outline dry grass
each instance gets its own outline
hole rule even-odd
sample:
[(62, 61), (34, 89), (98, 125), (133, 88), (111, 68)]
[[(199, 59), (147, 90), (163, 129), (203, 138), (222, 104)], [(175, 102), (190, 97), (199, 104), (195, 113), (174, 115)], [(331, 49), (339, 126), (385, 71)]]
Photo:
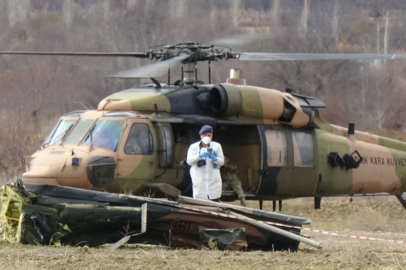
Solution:
[[(303, 231), (304, 235), (322, 243), (324, 248), (320, 250), (301, 244), (298, 252), (293, 253), (285, 252), (264, 252), (260, 251), (246, 252), (234, 252), (187, 250), (170, 250), (163, 247), (137, 246), (127, 246), (113, 252), (108, 251), (106, 247), (93, 248), (83, 247), (49, 247), (0, 244), (0, 269), (175, 269), (179, 270), (188, 269), (358, 269), (400, 269), (406, 267), (406, 244), (394, 243), (386, 241), (369, 241), (352, 239), (347, 237), (330, 236)], [(293, 200), (284, 202), (284, 213), (299, 215), (312, 219), (311, 227), (326, 230), (335, 230), (341, 234), (359, 235), (387, 239), (406, 240), (406, 212), (396, 200), (378, 198), (374, 200), (363, 200), (359, 199), (350, 204), (347, 199), (323, 200), (322, 210), (314, 210), (312, 201), (304, 199)], [(268, 202), (263, 204), (266, 210), (271, 209), (272, 204)], [(248, 202), (251, 206), (256, 207), (258, 203)]]

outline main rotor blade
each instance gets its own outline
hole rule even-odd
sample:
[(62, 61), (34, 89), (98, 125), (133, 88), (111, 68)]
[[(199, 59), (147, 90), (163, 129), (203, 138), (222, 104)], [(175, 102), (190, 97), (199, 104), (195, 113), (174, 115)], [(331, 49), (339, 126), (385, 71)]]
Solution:
[(307, 53), (261, 53), (257, 52), (251, 53), (249, 52), (245, 53), (245, 52), (240, 54), (240, 60), (247, 61), (294, 61), (317, 60), (381, 60), (406, 59), (406, 54), (341, 54)]
[(242, 34), (240, 35), (236, 35), (222, 38), (214, 40), (209, 42), (211, 44), (217, 45), (234, 46), (244, 45), (252, 42), (271, 38), (272, 36), (269, 34)]
[(149, 57), (148, 53), (130, 52), (119, 52), (115, 53), (101, 52), (46, 52), (14, 51), (0, 51), (0, 55), (40, 55), (61, 56), (79, 56), (100, 57), (128, 57), (145, 58)]
[(168, 70), (170, 68), (174, 66), (183, 60), (191, 56), (184, 54), (179, 55), (168, 60), (163, 61), (149, 65), (144, 66), (137, 68), (119, 72), (110, 76), (110, 77), (125, 78), (139, 78), (154, 77), (158, 77), (164, 75)]

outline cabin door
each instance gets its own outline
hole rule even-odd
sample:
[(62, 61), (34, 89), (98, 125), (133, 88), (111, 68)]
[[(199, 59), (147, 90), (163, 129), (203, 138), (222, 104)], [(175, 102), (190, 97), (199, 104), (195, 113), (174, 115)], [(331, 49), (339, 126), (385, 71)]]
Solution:
[(303, 129), (289, 129), (286, 133), (288, 137), (288, 149), (289, 179), (281, 184), (281, 194), (285, 194), (301, 196), (309, 196), (314, 195), (317, 187), (317, 159), (316, 157), (317, 153), (316, 149), (317, 145), (314, 130), (310, 129), (309, 130)]
[(315, 150), (314, 144), (315, 138), (314, 132), (300, 129), (295, 130), (291, 128), (280, 125), (263, 125), (258, 126), (261, 137), (261, 165), (260, 178), (256, 193), (262, 196), (304, 196), (314, 194), (315, 189), (317, 184)]
[(141, 185), (149, 180), (154, 179), (156, 168), (156, 139), (153, 132), (154, 130), (150, 124), (143, 119), (129, 119), (126, 124), (126, 128), (122, 138), (122, 142), (120, 145), (118, 152), (119, 159), (118, 166), (118, 178), (130, 179), (133, 181), (127, 181), (131, 186), (134, 189)]
[(288, 161), (288, 146), (286, 132), (284, 128), (280, 125), (271, 126), (269, 125), (258, 125), (261, 141), (261, 165), (259, 181), (256, 193), (261, 196), (275, 196), (279, 194), (279, 186), (282, 179), (285, 179), (289, 172)]

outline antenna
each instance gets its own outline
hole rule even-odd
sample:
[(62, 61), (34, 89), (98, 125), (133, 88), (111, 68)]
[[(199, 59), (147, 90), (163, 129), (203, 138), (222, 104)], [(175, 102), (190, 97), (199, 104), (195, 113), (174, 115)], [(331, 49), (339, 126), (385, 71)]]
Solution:
[(211, 61), (208, 61), (208, 73), (209, 79), (208, 77), (209, 83), (210, 85), (211, 83)]
[(72, 102), (75, 104), (79, 104), (87, 110), (89, 110), (83, 103), (79, 102)]
[(195, 64), (195, 83), (197, 84), (198, 79), (197, 68), (197, 61)]

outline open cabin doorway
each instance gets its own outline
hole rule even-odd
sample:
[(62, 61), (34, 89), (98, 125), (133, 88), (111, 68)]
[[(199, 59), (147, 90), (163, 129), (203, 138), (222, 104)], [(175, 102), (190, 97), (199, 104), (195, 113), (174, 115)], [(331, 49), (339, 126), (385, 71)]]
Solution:
[[(239, 175), (244, 192), (248, 195), (254, 196), (259, 182), (260, 158), (260, 136), (256, 125), (227, 125), (219, 124), (214, 127), (213, 140), (221, 144), (224, 153), (229, 158), (230, 162), (234, 162), (237, 166)], [(175, 147), (175, 167), (180, 168), (187, 168), (187, 172), (181, 186), (182, 188), (186, 186), (187, 182), (191, 182), (188, 170), (188, 166), (185, 161), (188, 149), (191, 144), (200, 140), (199, 134), (198, 134), (200, 127), (198, 127), (182, 124), (171, 124), (174, 135)], [(222, 198), (233, 200), (237, 198), (236, 194), (231, 190), (223, 190), (223, 194)]]
[[(219, 142), (222, 146), (224, 154), (228, 157), (230, 161), (236, 164), (238, 168), (239, 177), (241, 181), (244, 192), (248, 195), (252, 192), (252, 196), (257, 188), (259, 179), (260, 159), (260, 138), (257, 127), (256, 125), (217, 125), (214, 130), (213, 140)], [(228, 193), (226, 189), (224, 193)]]

